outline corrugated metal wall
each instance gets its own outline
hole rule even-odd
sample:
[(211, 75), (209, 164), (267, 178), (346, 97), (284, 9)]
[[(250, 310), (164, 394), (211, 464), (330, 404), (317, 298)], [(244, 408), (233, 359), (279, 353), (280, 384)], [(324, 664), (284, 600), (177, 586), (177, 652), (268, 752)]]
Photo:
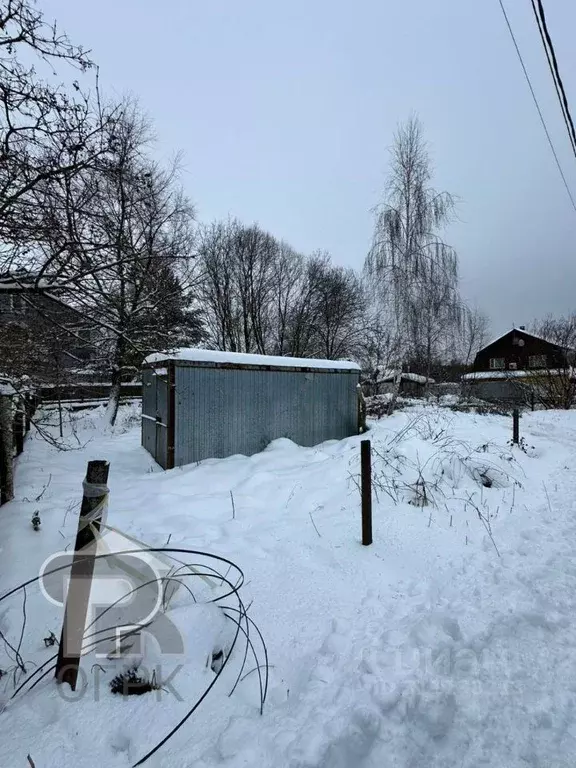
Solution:
[(167, 375), (157, 375), (153, 369), (144, 369), (142, 376), (142, 445), (155, 459), (163, 468), (167, 468), (168, 448), (168, 386)]
[(263, 450), (272, 440), (285, 436), (300, 445), (311, 446), (328, 439), (340, 439), (358, 432), (357, 385), (360, 374), (356, 371), (319, 372), (278, 371), (176, 365), (175, 378), (175, 466), (181, 465), (211, 457), (224, 457), (238, 453), (250, 455)]
[(519, 380), (504, 380), (482, 380), (465, 382), (464, 390), (469, 392), (474, 396), (487, 401), (500, 401), (514, 403), (522, 403), (529, 400), (531, 390), (530, 385)]

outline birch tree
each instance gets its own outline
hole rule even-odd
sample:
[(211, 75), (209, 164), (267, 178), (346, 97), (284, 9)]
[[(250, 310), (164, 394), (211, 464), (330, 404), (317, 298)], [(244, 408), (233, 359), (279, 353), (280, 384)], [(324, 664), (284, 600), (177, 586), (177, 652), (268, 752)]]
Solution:
[(377, 208), (373, 243), (365, 263), (365, 271), (379, 297), (382, 311), (396, 327), (395, 336), (402, 340), (405, 358), (423, 358), (425, 368), (429, 371), (439, 341), (451, 325), (462, 320), (462, 307), (458, 287), (458, 260), (455, 251), (445, 243), (440, 234), (451, 219), (454, 211), (454, 199), (449, 193), (436, 191), (431, 185), (432, 171), (431, 161), (418, 119), (414, 117), (398, 129), (391, 152), (390, 173), (383, 204)]

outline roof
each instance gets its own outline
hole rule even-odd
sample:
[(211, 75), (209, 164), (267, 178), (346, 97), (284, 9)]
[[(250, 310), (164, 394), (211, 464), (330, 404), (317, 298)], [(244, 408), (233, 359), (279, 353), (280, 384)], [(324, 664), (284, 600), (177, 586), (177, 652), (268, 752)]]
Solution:
[(534, 378), (539, 376), (560, 375), (564, 375), (568, 374), (572, 378), (575, 374), (574, 368), (563, 370), (554, 369), (510, 370), (502, 370), (480, 371), (466, 373), (462, 377), (462, 381), (507, 379), (518, 378)]
[(422, 384), (431, 383), (435, 383), (434, 379), (425, 376), (410, 372), (403, 372), (393, 369), (385, 369), (377, 368), (377, 383), (382, 383), (395, 380), (398, 375), (400, 375), (401, 380), (410, 381)]
[(486, 349), (493, 344), (511, 333), (515, 331), (516, 332), (539, 340), (560, 348), (563, 348), (562, 345), (556, 343), (546, 338), (525, 330), (525, 329), (513, 327), (504, 333), (493, 339), (487, 344), (482, 347), (478, 352), (481, 352)]
[(17, 378), (13, 378), (4, 373), (0, 372), (0, 395), (5, 396), (12, 396), (21, 393), (27, 392), (31, 390), (29, 376), (22, 376)]
[(43, 291), (47, 289), (54, 289), (60, 287), (65, 284), (48, 277), (41, 277), (37, 274), (27, 270), (15, 270), (6, 272), (0, 273), (0, 291), (16, 292), (33, 291)]
[(354, 362), (264, 355), (192, 348), (183, 348), (168, 352), (157, 352), (146, 357), (144, 364), (154, 364), (169, 361), (180, 361), (202, 363), (213, 363), (219, 365), (256, 366), (292, 368), (308, 368), (322, 370), (349, 370), (360, 371), (360, 366)]

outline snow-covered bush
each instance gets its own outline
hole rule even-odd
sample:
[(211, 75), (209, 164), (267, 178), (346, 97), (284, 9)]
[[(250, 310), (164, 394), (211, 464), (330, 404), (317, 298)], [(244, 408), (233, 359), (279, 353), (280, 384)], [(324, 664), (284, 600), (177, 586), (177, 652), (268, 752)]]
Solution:
[[(429, 409), (411, 419), (399, 430), (389, 435), (385, 441), (373, 441), (373, 484), (376, 494), (387, 496), (396, 504), (406, 503), (412, 506), (442, 508), (455, 515), (466, 505), (472, 505), (476, 509), (483, 505), (482, 495), (488, 489), (503, 489), (520, 485), (521, 470), (512, 453), (507, 449), (492, 443), (473, 444), (455, 436), (451, 417), (440, 409)], [(489, 512), (481, 512), (486, 519), (490, 518)]]

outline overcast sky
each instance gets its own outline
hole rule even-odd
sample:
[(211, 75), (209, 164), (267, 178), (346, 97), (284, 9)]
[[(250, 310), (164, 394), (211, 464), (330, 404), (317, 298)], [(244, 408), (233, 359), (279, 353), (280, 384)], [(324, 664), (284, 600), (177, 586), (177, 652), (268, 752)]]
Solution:
[[(184, 151), (186, 171), (184, 183), (202, 221), (234, 215), (246, 222), (255, 222), (304, 252), (327, 248), (337, 263), (361, 268), (373, 232), (371, 208), (379, 201), (386, 176), (388, 152), (397, 123), (416, 111), (421, 119), (435, 164), (435, 186), (458, 195), (460, 221), (450, 227), (445, 239), (459, 250), (464, 297), (489, 313), (495, 334), (549, 312), (561, 313), (576, 309), (576, 216), (561, 181), (496, 0), (356, 0), (163, 0), (39, 0), (40, 6), (78, 42), (91, 49), (100, 66), (102, 86), (111, 94), (136, 94), (156, 125), (162, 154)], [(576, 198), (576, 160), (571, 153), (528, 0), (504, 0), (573, 194)], [(576, 1), (546, 0), (547, 17), (573, 113), (576, 120)]]

